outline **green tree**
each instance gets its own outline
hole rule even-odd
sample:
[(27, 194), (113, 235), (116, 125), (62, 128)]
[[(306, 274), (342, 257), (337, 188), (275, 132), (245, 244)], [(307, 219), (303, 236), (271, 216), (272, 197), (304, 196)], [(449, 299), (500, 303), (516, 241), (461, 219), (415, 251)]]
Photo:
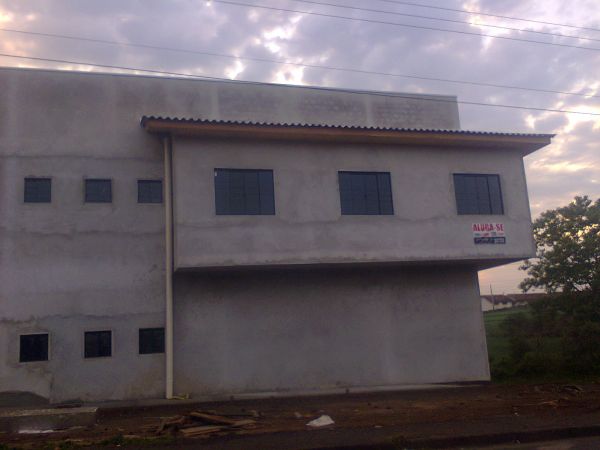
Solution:
[(567, 293), (589, 290), (600, 292), (600, 198), (594, 202), (586, 196), (577, 196), (569, 205), (544, 212), (533, 224), (534, 236), (537, 248), (537, 258), (532, 260), (526, 260), (520, 269), (526, 271), (528, 276), (519, 286), (525, 292), (533, 288), (542, 288), (549, 293), (560, 291)]

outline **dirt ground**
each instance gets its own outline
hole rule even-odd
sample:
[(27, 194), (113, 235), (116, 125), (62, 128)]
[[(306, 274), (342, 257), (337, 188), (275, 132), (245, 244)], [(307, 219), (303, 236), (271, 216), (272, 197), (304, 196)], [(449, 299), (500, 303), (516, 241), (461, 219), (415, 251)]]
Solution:
[[(311, 440), (318, 432), (307, 427), (307, 422), (324, 414), (329, 415), (336, 423), (326, 429), (325, 441), (358, 443), (369, 436), (372, 441), (396, 442), (400, 449), (403, 441), (460, 436), (497, 435), (528, 430), (591, 426), (600, 424), (600, 383), (580, 385), (562, 385), (556, 384), (511, 386), (505, 385), (469, 386), (458, 388), (310, 397), (280, 398), (193, 404), (173, 404), (139, 408), (105, 408), (100, 410), (96, 425), (88, 429), (68, 430), (47, 435), (0, 435), (0, 442), (9, 448), (71, 448), (75, 446), (87, 446), (91, 448), (141, 447), (180, 448), (294, 448), (292, 444), (284, 445), (286, 435), (299, 447), (310, 448), (309, 443), (300, 445), (303, 439)], [(234, 414), (254, 418), (256, 424), (246, 429), (231, 429), (194, 439), (183, 438), (178, 434), (167, 434), (157, 437), (155, 430), (163, 419), (195, 410), (209, 411), (220, 414)]]

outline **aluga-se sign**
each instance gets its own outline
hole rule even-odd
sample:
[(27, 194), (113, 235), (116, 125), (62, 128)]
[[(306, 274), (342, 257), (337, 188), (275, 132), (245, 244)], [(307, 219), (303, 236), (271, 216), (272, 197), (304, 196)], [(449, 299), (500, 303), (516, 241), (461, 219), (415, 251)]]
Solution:
[(505, 235), (504, 224), (500, 223), (473, 223), (472, 228), (473, 236), (475, 244), (506, 244), (506, 237)]

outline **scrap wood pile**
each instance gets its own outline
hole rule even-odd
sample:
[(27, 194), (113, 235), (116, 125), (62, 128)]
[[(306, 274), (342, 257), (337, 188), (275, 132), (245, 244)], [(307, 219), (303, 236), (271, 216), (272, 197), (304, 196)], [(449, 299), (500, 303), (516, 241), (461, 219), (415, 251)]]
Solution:
[(184, 415), (180, 415), (163, 419), (156, 430), (156, 435), (174, 434), (178, 433), (184, 437), (195, 437), (219, 433), (238, 432), (245, 429), (257, 428), (257, 420), (242, 417), (257, 417), (260, 415), (255, 412), (223, 415), (219, 415), (212, 411), (208, 412), (204, 411), (194, 411)]

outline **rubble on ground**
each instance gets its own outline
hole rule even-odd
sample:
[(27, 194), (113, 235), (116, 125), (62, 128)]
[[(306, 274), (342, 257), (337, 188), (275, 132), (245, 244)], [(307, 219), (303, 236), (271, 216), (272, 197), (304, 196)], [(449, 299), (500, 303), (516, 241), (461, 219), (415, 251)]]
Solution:
[[(255, 419), (260, 415), (255, 411), (245, 413), (241, 412), (237, 414), (218, 414), (214, 411), (201, 411), (197, 410), (183, 415), (179, 415), (163, 419), (154, 431), (156, 435), (178, 435), (184, 437), (195, 437), (219, 434), (234, 433), (238, 434), (242, 430), (257, 428), (259, 422)], [(250, 416), (255, 418), (247, 418)]]

